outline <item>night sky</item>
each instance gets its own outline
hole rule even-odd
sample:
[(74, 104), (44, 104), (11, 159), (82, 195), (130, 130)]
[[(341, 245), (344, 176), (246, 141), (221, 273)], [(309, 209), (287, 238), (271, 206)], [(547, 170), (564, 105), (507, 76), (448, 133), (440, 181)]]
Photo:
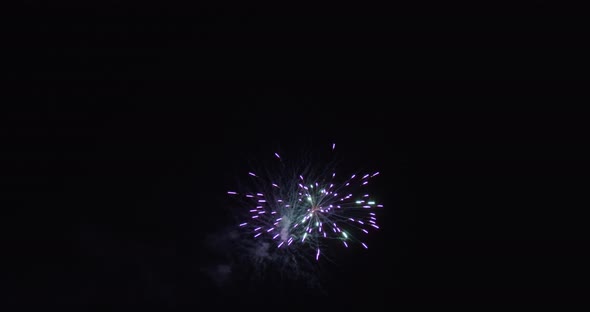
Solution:
[[(562, 80), (575, 61), (567, 57), (558, 65), (548, 62), (547, 39), (564, 46), (569, 37), (510, 18), (499, 28), (490, 27), (485, 17), (454, 19), (446, 24), (433, 8), (417, 18), (418, 7), (400, 6), (390, 19), (382, 13), (349, 15), (353, 11), (311, 14), (305, 26), (297, 26), (298, 14), (273, 15), (262, 9), (184, 4), (130, 6), (106, 4), (79, 8), (79, 14), (68, 13), (68, 5), (47, 8), (54, 18), (38, 18), (35, 23), (21, 23), (9, 37), (16, 60), (27, 58), (8, 67), (9, 109), (2, 116), (2, 200), (7, 213), (3, 242), (9, 258), (2, 291), (17, 302), (32, 302), (119, 307), (152, 305), (172, 308), (217, 306), (222, 309), (246, 307), (274, 310), (288, 302), (288, 307), (384, 307), (449, 300), (493, 300), (577, 288), (588, 280), (587, 227), (578, 195), (587, 189), (584, 127), (588, 121), (583, 114), (558, 112), (549, 106), (580, 103), (580, 82)], [(245, 177), (252, 162), (264, 163), (276, 151), (315, 153), (325, 150), (335, 141), (344, 170), (375, 170), (381, 173), (372, 186), (372, 192), (384, 205), (380, 230), (369, 235), (370, 249), (334, 250), (336, 263), (322, 262), (323, 289), (308, 288), (303, 281), (253, 280), (235, 268), (221, 287), (208, 273), (211, 266), (225, 261), (208, 246), (212, 237), (235, 225), (227, 192)]]

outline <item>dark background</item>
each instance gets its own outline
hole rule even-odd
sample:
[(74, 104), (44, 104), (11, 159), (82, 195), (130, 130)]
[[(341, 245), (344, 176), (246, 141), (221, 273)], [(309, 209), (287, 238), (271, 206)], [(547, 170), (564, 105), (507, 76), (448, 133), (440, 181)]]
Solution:
[[(587, 188), (586, 115), (581, 109), (586, 101), (586, 81), (579, 78), (585, 67), (578, 19), (542, 2), (505, 11), (498, 7), (452, 4), (396, 5), (392, 8), (319, 7), (314, 10), (287, 8), (175, 3), (165, 4), (29, 5), (5, 33), (9, 56), (5, 72), (6, 110), (2, 115), (2, 199), (6, 214), (3, 239), (9, 262), (3, 275), (4, 294), (20, 303), (42, 302), (116, 306), (151, 305), (172, 307), (216, 305), (222, 309), (250, 305), (269, 310), (288, 301), (290, 307), (394, 306), (404, 303), (440, 302), (453, 298), (495, 303), (501, 298), (544, 297), (556, 294), (575, 295), (588, 280), (585, 205), (581, 198)], [(374, 190), (386, 205), (382, 231), (372, 237), (371, 250), (343, 255), (339, 264), (325, 268), (327, 295), (317, 295), (297, 283), (241, 288), (241, 276), (235, 276), (229, 288), (217, 288), (201, 269), (214, 259), (202, 240), (231, 223), (225, 193), (243, 173), (249, 161), (272, 154), (278, 145), (296, 151), (300, 146), (313, 151), (335, 141), (350, 170), (365, 166), (382, 171)]]

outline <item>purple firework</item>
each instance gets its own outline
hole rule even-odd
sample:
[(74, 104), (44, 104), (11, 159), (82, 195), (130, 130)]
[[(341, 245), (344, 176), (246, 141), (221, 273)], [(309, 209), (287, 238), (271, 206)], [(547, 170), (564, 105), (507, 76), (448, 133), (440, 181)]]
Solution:
[[(285, 164), (285, 160), (278, 153), (274, 153), (274, 158), (280, 165), (280, 171), (272, 174), (259, 174), (255, 172), (247, 172), (255, 189), (251, 191), (227, 191), (230, 196), (238, 197), (244, 200), (244, 211), (248, 211), (248, 216), (237, 225), (245, 234), (266, 244), (271, 243), (278, 250), (290, 249), (302, 250), (308, 248), (312, 251), (315, 259), (320, 260), (321, 250), (335, 243), (346, 248), (357, 246), (368, 249), (363, 237), (380, 228), (375, 210), (382, 207), (368, 191), (372, 181), (380, 172), (350, 174), (343, 178), (334, 170), (313, 170), (307, 167), (294, 169)], [(335, 151), (335, 144), (331, 144), (331, 151)]]

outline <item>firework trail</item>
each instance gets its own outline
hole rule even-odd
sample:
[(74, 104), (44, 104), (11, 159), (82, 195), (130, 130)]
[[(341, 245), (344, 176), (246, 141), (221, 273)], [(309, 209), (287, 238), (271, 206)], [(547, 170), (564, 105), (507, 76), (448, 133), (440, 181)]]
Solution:
[[(228, 195), (243, 200), (241, 206), (247, 213), (237, 226), (243, 235), (249, 236), (253, 245), (257, 247), (263, 257), (275, 259), (293, 259), (293, 263), (300, 262), (303, 257), (318, 261), (326, 254), (324, 250), (332, 246), (340, 246), (344, 248), (369, 248), (363, 237), (379, 228), (376, 210), (383, 207), (369, 193), (369, 185), (379, 172), (365, 173), (342, 176), (331, 167), (323, 167), (320, 171), (309, 167), (295, 169), (287, 164), (278, 152), (273, 154), (279, 170), (268, 174), (261, 172), (248, 172), (248, 177), (254, 188), (250, 191), (227, 191)], [(335, 151), (335, 144), (331, 144), (331, 152)]]

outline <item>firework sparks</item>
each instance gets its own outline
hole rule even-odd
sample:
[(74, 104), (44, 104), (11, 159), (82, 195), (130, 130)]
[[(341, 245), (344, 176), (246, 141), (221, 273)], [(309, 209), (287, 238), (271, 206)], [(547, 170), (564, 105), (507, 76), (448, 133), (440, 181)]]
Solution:
[[(346, 248), (358, 246), (368, 249), (367, 245), (359, 239), (363, 236), (379, 229), (375, 208), (383, 208), (367, 190), (366, 186), (370, 180), (379, 175), (379, 172), (355, 174), (344, 180), (336, 178), (341, 175), (333, 171), (326, 174), (305, 169), (285, 173), (281, 172), (267, 179), (252, 172), (247, 173), (257, 181), (255, 192), (243, 193), (229, 190), (227, 194), (236, 197), (245, 198), (247, 210), (251, 213), (249, 222), (240, 223), (239, 227), (251, 234), (257, 240), (270, 240), (276, 248), (281, 250), (294, 249), (298, 252), (308, 248), (315, 251), (315, 260), (319, 261), (323, 248), (327, 248), (339, 241)], [(274, 152), (275, 160), (284, 165), (286, 160)], [(331, 144), (331, 150), (335, 151), (335, 144)]]

